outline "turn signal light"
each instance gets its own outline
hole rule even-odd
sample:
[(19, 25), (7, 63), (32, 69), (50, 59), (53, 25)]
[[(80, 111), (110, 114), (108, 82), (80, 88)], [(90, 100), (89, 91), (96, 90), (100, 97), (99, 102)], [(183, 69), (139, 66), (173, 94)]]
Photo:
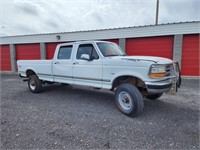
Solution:
[(151, 73), (149, 76), (152, 78), (160, 78), (165, 77), (165, 73)]

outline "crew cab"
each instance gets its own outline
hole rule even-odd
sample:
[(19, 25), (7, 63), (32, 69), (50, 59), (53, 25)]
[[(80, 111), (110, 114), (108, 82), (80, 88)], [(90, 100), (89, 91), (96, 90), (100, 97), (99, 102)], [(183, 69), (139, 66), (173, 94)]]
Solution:
[(54, 56), (52, 60), (17, 60), (18, 70), (18, 74), (26, 81), (28, 81), (28, 86), (31, 92), (36, 93), (41, 92), (43, 88), (42, 85), (46, 83), (59, 83), (94, 87), (95, 88), (101, 88), (110, 90), (115, 93), (115, 101), (120, 111), (126, 115), (131, 116), (136, 116), (142, 113), (144, 104), (143, 101), (144, 97), (148, 99), (156, 99), (162, 96), (163, 93), (175, 94), (181, 82), (180, 77), (180, 72), (178, 64), (167, 58), (144, 56), (127, 56), (123, 50), (115, 43), (104, 41), (78, 41), (80, 42), (66, 43), (57, 45)]

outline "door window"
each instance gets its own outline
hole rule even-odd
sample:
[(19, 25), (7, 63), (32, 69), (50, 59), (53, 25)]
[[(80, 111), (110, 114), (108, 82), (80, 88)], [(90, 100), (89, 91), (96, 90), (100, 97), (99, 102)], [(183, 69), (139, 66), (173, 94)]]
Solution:
[(59, 50), (58, 57), (56, 58), (61, 59), (70, 59), (71, 58), (72, 46), (62, 46), (62, 48), (61, 46)]
[(81, 45), (80, 45), (78, 49), (76, 58), (79, 59), (81, 59), (81, 56), (84, 54), (88, 54), (89, 55), (91, 59), (99, 59), (99, 57), (93, 45), (91, 44), (83, 44)]

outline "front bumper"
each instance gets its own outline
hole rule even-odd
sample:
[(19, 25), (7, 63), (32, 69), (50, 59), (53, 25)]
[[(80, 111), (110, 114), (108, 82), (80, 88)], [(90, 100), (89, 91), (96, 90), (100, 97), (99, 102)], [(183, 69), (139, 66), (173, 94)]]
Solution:
[(177, 92), (178, 88), (180, 88), (181, 84), (181, 74), (178, 62), (174, 62), (173, 64), (174, 70), (174, 76), (172, 76), (168, 77), (161, 81), (155, 81), (145, 82), (148, 94), (149, 93), (155, 93), (159, 94), (160, 93), (165, 93), (163, 92), (173, 95)]
[(172, 78), (170, 79), (169, 79), (162, 81), (149, 82), (145, 82), (147, 89), (148, 93), (159, 93), (170, 92), (171, 94), (175, 94), (176, 92), (176, 78)]

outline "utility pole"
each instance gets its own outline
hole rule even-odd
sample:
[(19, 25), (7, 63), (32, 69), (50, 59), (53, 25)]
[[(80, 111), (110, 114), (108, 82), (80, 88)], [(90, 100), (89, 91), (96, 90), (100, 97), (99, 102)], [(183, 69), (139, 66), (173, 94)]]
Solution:
[(157, 0), (156, 7), (156, 16), (155, 25), (158, 25), (158, 20), (159, 8), (159, 0)]

